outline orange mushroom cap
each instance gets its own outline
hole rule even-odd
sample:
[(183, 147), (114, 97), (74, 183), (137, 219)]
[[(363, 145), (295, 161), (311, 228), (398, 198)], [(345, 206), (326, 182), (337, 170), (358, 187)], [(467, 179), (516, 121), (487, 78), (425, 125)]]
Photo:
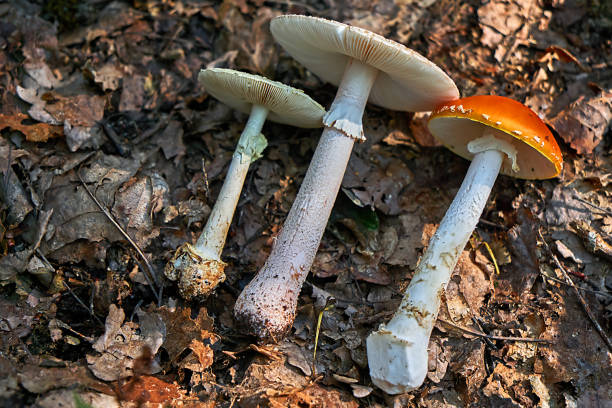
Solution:
[(471, 161), (473, 154), (466, 149), (469, 142), (482, 136), (487, 127), (499, 130), (495, 136), (512, 144), (517, 150), (518, 172), (513, 172), (510, 160), (505, 158), (499, 173), (525, 179), (543, 179), (555, 177), (561, 172), (563, 161), (560, 149), (551, 132), (537, 114), (521, 103), (506, 97), (491, 95), (478, 95), (459, 99), (439, 105), (431, 114), (428, 124), (429, 129), (449, 150)]

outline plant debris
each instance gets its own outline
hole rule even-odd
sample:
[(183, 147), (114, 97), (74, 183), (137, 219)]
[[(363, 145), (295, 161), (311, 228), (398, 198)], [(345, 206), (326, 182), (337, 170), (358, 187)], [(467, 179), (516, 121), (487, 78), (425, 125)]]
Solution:
[[(0, 397), (6, 406), (361, 407), (519, 406), (524, 407), (591, 407), (612, 405), (611, 337), (612, 321), (612, 98), (612, 9), (608, 2), (503, 0), (479, 1), (312, 0), (297, 2), (247, 0), (114, 2), (58, 0), (43, 2), (22, 0), (0, 4), (0, 368)], [(248, 71), (302, 89), (325, 107), (332, 102), (335, 90), (295, 61), (275, 43), (269, 31), (270, 19), (288, 13), (313, 15), (364, 27), (412, 48), (443, 68), (465, 96), (491, 93), (510, 97), (530, 106), (553, 130), (566, 160), (561, 177), (546, 181), (522, 181), (499, 176), (473, 238), (464, 250), (444, 294), (440, 314), (429, 343), (429, 372), (422, 388), (393, 398), (376, 388), (369, 379), (364, 339), (393, 314), (436, 227), (458, 188), (469, 164), (440, 145), (427, 130), (428, 113), (391, 112), (368, 104), (363, 124), (368, 141), (354, 148), (333, 213), (300, 298), (293, 330), (281, 344), (255, 345), (231, 315), (236, 297), (264, 262), (300, 187), (320, 133), (272, 123), (263, 126), (269, 147), (249, 170), (222, 256), (227, 278), (205, 301), (182, 301), (175, 283), (164, 279), (163, 268), (180, 244), (195, 241), (215, 203), (246, 116), (218, 103), (195, 81), (200, 68), (217, 67)], [(335, 307), (323, 310), (331, 297)]]

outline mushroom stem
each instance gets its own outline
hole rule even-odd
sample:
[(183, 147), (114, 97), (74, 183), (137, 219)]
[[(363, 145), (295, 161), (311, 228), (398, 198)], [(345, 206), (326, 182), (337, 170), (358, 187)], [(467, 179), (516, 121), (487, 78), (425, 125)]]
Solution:
[(225, 179), (216, 202), (209, 216), (206, 224), (194, 247), (197, 252), (206, 257), (219, 260), (224, 246), (228, 230), (232, 220), (242, 189), (251, 162), (258, 158), (265, 145), (261, 146), (260, 138), (261, 130), (268, 114), (268, 109), (259, 105), (253, 105), (248, 121), (241, 135)]
[(236, 319), (261, 340), (278, 340), (291, 328), (295, 315), (299, 293), (312, 264), (341, 184), (355, 139), (346, 134), (356, 132), (355, 138), (363, 134), (361, 123), (364, 107), (378, 71), (356, 60), (351, 60), (348, 64), (334, 101), (324, 121), (326, 125), (302, 184), (283, 227), (273, 245), (271, 253), (266, 262), (255, 278), (247, 285), (236, 301), (234, 312)]
[(185, 244), (178, 248), (174, 256), (167, 264), (164, 273), (171, 280), (180, 280), (178, 285), (181, 295), (187, 299), (200, 295), (207, 295), (221, 282), (225, 279), (224, 269), (226, 264), (220, 259), (227, 235), (242, 189), (250, 164), (259, 157), (266, 146), (266, 140), (260, 132), (267, 117), (269, 110), (261, 105), (253, 105), (248, 121), (242, 133), (235, 151), (221, 190), (204, 228), (195, 245)]
[(447, 211), (420, 262), (397, 311), (389, 322), (380, 326), (378, 330), (370, 334), (367, 339), (367, 352), (372, 382), (389, 394), (398, 394), (417, 388), (422, 384), (427, 373), (428, 363), (428, 353), (427, 349), (432, 329), (437, 316), (442, 294), (461, 253), (478, 222), (497, 176), (506, 153), (503, 148), (481, 151), (475, 155), (464, 180), (455, 198)]

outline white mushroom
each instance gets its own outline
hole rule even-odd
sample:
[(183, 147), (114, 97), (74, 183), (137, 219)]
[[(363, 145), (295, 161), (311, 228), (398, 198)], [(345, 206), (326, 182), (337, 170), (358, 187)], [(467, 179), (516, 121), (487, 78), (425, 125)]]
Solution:
[[(454, 152), (472, 161), (462, 184), (429, 244), (405, 293), (399, 308), (389, 322), (382, 325), (367, 338), (367, 351), (370, 373), (373, 383), (386, 392), (392, 394), (407, 392), (420, 386), (427, 374), (428, 358), (427, 346), (438, 312), (441, 297), (459, 258), (482, 213), (498, 173), (529, 179), (539, 179), (555, 177), (561, 171), (562, 161), (559, 148), (550, 131), (534, 112), (519, 102), (499, 96), (482, 95), (463, 98), (457, 102), (468, 108), (465, 112), (455, 112), (444, 109), (446, 105), (438, 107), (432, 114), (428, 124), (430, 131)], [(490, 118), (503, 122), (503, 126), (496, 127), (490, 124)], [(545, 147), (540, 147), (535, 141), (542, 138), (547, 142)]]
[(275, 17), (269, 25), (273, 36), (293, 57), (323, 79), (339, 86), (337, 95), (324, 119), (325, 128), (297, 196), (264, 266), (237, 299), (234, 310), (236, 319), (246, 325), (248, 330), (262, 340), (278, 340), (292, 327), (299, 293), (312, 264), (340, 186), (355, 140), (363, 140), (362, 117), (366, 101), (394, 110), (411, 111), (432, 110), (437, 104), (459, 97), (454, 83), (441, 69), (419, 54), (401, 45), (366, 30), (319, 18), (293, 15)]
[(250, 163), (258, 158), (267, 145), (266, 139), (260, 132), (266, 119), (285, 124), (307, 128), (321, 127), (325, 109), (301, 91), (278, 82), (259, 76), (227, 69), (211, 68), (200, 72), (198, 79), (209, 94), (241, 112), (250, 114), (248, 121), (241, 135), (222, 188), (205, 226), (195, 245), (185, 244), (180, 247), (165, 267), (165, 275), (171, 280), (178, 280), (179, 291), (184, 298), (188, 299), (200, 295), (208, 295), (225, 277), (224, 270), (225, 264), (221, 259), (221, 254), (226, 238)]

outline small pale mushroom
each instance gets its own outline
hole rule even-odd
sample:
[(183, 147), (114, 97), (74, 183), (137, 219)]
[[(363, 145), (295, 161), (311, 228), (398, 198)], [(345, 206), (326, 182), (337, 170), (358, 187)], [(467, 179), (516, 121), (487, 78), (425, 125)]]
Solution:
[[(429, 129), (444, 145), (457, 154), (472, 161), (462, 184), (423, 255), (399, 307), (390, 321), (371, 334), (366, 341), (370, 375), (374, 384), (389, 394), (403, 393), (419, 387), (427, 374), (429, 338), (438, 313), (441, 297), (459, 258), (481, 215), (498, 173), (525, 179), (543, 179), (556, 177), (562, 169), (562, 157), (559, 147), (550, 131), (535, 113), (521, 103), (505, 97), (484, 95), (469, 97), (443, 104), (433, 111), (428, 124)], [(447, 108), (460, 104), (464, 107), (464, 112)]]
[(325, 112), (324, 108), (300, 90), (260, 76), (227, 69), (210, 68), (200, 71), (198, 79), (209, 94), (233, 108), (250, 115), (246, 125), (241, 135), (221, 190), (204, 228), (195, 245), (184, 243), (165, 267), (165, 275), (172, 281), (178, 280), (179, 294), (187, 299), (202, 295), (206, 296), (221, 282), (225, 279), (224, 269), (226, 264), (220, 259), (226, 238), (250, 163), (260, 157), (267, 144), (265, 137), (260, 133), (266, 118), (275, 122), (306, 128), (315, 128), (322, 127), (322, 118)]
[(363, 29), (319, 18), (293, 15), (275, 17), (269, 26), (272, 34), (288, 53), (321, 78), (338, 86), (336, 97), (324, 119), (325, 128), (293, 205), (264, 266), (238, 297), (234, 310), (235, 318), (262, 341), (281, 339), (292, 328), (300, 290), (313, 262), (339, 189), (355, 140), (364, 140), (362, 117), (366, 101), (394, 110), (409, 111), (431, 110), (440, 103), (458, 98), (459, 94), (454, 82), (437, 66), (419, 54), (400, 44)]

